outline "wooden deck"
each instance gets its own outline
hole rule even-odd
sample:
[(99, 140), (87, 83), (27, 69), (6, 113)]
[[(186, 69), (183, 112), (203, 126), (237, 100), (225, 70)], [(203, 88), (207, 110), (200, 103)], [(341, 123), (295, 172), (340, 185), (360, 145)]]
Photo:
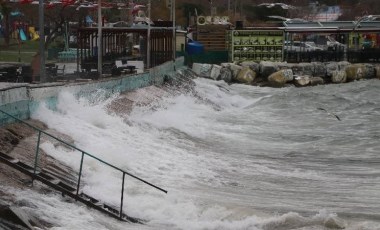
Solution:
[(197, 36), (196, 40), (202, 44), (204, 45), (205, 52), (206, 51), (223, 51), (227, 49), (227, 45), (228, 41), (227, 32), (229, 28), (229, 26), (223, 25), (203, 25), (205, 26), (198, 25), (196, 35)]

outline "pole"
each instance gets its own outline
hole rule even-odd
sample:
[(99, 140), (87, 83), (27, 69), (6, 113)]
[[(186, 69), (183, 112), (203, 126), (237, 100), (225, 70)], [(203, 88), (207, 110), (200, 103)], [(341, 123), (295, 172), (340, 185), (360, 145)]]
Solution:
[(98, 61), (98, 72), (100, 78), (102, 75), (102, 39), (102, 19), (101, 4), (101, 0), (98, 0), (98, 36), (97, 43)]
[(239, 19), (239, 20), (243, 20), (242, 17), (242, 1), (240, 0), (239, 2), (240, 6)]
[(19, 37), (18, 42), (18, 62), (21, 62), (21, 40)]
[(148, 23), (147, 40), (147, 68), (149, 69), (151, 64), (150, 62), (151, 56), (151, 52), (150, 48), (151, 49), (150, 45), (151, 37), (151, 27), (150, 23), (151, 19), (151, 0), (149, 0), (148, 5)]
[(209, 1), (210, 5), (210, 16), (213, 16), (212, 7), (212, 0)]
[(173, 62), (175, 62), (176, 46), (176, 31), (175, 27), (176, 23), (175, 18), (175, 4), (176, 0), (172, 0), (172, 10), (173, 26), (172, 24), (173, 28), (173, 35), (172, 33), (173, 39), (173, 48), (172, 46), (173, 52)]
[(81, 177), (82, 173), (83, 161), (84, 157), (84, 153), (82, 150), (82, 153), (80, 167), (78, 178), (77, 187), (76, 195), (78, 196), (80, 187)]
[(41, 136), (41, 130), (40, 132), (39, 130), (38, 135), (36, 150), (35, 158), (34, 167), (34, 175), (36, 175), (38, 163), (38, 159), (39, 151)]
[(125, 176), (125, 172), (123, 172), (122, 183), (121, 198), (120, 213), (119, 211), (120, 215), (119, 217), (121, 221), (123, 217), (123, 204), (124, 192)]
[(170, 4), (170, 21), (173, 21), (173, 1), (175, 0), (169, 0)]
[(230, 17), (230, 0), (228, 0), (228, 11), (227, 9), (228, 13), (228, 17)]
[(40, 38), (39, 43), (40, 63), (40, 82), (46, 82), (46, 78), (45, 61), (45, 40), (44, 21), (44, 2), (43, 0), (39, 0), (39, 26)]
[(237, 4), (237, 0), (234, 0), (234, 14), (233, 12), (234, 21), (236, 21), (236, 12)]
[(130, 0), (128, 4), (128, 9), (127, 7), (128, 11), (125, 13), (128, 15), (126, 15), (129, 25), (132, 26), (133, 24), (134, 18), (132, 14), (134, 5), (134, 1), (132, 0)]

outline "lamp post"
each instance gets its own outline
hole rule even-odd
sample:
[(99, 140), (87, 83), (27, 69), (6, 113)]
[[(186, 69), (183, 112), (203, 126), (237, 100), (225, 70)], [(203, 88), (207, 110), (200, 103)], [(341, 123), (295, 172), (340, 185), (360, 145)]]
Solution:
[(231, 5), (230, 0), (228, 0), (228, 4), (227, 2), (228, 5), (227, 10), (228, 14), (227, 12), (229, 18), (230, 16), (230, 3)]
[[(175, 65), (176, 51), (176, 24), (175, 15), (176, 17), (175, 10), (175, 0), (172, 0), (172, 5), (171, 3), (172, 11), (172, 18), (173, 26), (172, 24), (173, 29), (172, 27), (173, 44), (172, 48), (173, 50), (172, 59), (173, 57), (173, 62)], [(175, 70), (175, 66), (174, 64), (174, 68)]]
[(101, 4), (101, 0), (98, 0), (98, 34), (97, 45), (98, 63), (97, 61), (98, 66), (97, 70), (98, 70), (99, 77), (103, 76), (102, 75), (102, 21)]
[(150, 26), (151, 18), (151, 0), (149, 0), (148, 3), (148, 23), (147, 40), (147, 68), (150, 68), (151, 62), (150, 64), (151, 54), (150, 46), (151, 38), (151, 24)]
[(45, 40), (44, 21), (44, 2), (43, 0), (39, 0), (39, 22), (40, 38), (39, 43), (40, 63), (40, 82), (46, 82), (46, 78), (45, 61)]

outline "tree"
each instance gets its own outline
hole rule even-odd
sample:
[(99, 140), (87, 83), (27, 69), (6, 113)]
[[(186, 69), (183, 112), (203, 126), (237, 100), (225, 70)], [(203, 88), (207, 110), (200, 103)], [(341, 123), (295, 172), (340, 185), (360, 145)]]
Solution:
[(151, 7), (151, 18), (154, 19), (169, 20), (170, 16), (170, 10), (166, 5), (166, 1), (151, 1), (152, 6)]
[(380, 1), (378, 0), (362, 0), (356, 5), (358, 10), (358, 15), (356, 16), (373, 15), (379, 15), (380, 13)]
[(274, 20), (267, 17), (270, 16), (281, 16), (286, 17), (287, 15), (287, 10), (285, 10), (279, 6), (275, 6), (269, 8), (265, 6), (260, 6), (244, 5), (243, 10), (244, 8), (244, 14), (246, 15), (246, 19), (249, 21), (265, 21)]
[[(79, 21), (81, 16), (82, 16), (82, 10), (76, 10), (76, 7), (61, 5), (59, 5), (54, 8), (47, 10), (45, 10), (45, 19), (46, 23), (44, 24), (48, 24), (51, 26), (49, 32), (45, 34), (46, 36), (45, 49), (47, 49), (51, 43), (57, 39), (57, 38), (62, 36), (64, 35), (65, 27), (66, 23), (69, 23), (69, 21), (74, 21), (78, 22)], [(39, 28), (42, 29), (44, 28)]]
[[(188, 27), (190, 24), (190, 18), (191, 16), (195, 16), (195, 11), (197, 11), (198, 15), (202, 15), (203, 13), (203, 8), (201, 5), (197, 4), (190, 3), (184, 2), (179, 7), (181, 10), (182, 8), (183, 17), (186, 21), (182, 24), (185, 24), (185, 27)], [(181, 22), (181, 20), (178, 21)]]
[(9, 16), (11, 11), (11, 7), (8, 4), (6, 0), (0, 0), (1, 13), (4, 17), (4, 38), (5, 46), (8, 47), (10, 42), (10, 33), (9, 20)]

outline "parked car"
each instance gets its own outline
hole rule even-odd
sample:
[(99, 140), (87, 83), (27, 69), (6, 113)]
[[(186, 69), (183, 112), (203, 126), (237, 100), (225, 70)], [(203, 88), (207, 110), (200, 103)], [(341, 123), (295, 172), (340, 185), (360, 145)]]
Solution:
[(286, 41), (284, 45), (284, 49), (288, 51), (302, 52), (313, 51), (322, 51), (323, 49), (319, 47), (316, 46), (314, 42), (310, 42), (294, 41)]
[(346, 49), (344, 48), (347, 47), (343, 44), (337, 41), (333, 38), (333, 36), (328, 35), (314, 34), (307, 37), (307, 41), (310, 41), (315, 43), (317, 47), (319, 47), (325, 50), (334, 51), (339, 49), (340, 50)]

